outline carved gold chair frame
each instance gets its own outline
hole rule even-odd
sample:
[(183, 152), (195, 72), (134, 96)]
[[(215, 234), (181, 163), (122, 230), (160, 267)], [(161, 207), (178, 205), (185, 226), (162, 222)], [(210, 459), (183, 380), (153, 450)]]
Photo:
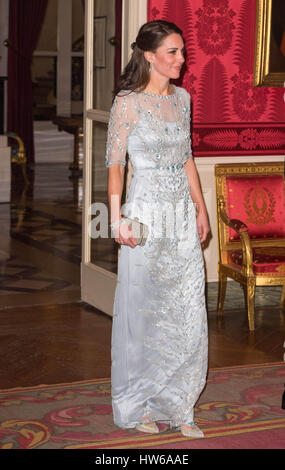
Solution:
[(18, 149), (16, 155), (11, 158), (11, 162), (20, 165), (21, 167), (26, 186), (27, 185), (29, 184), (29, 180), (27, 175), (27, 171), (26, 167), (27, 163), (26, 153), (23, 141), (20, 137), (13, 133), (8, 133), (6, 134), (10, 139), (14, 139), (17, 143), (18, 145)]
[[(254, 177), (264, 175), (282, 175), (284, 179), (284, 163), (275, 162), (271, 163), (261, 163), (215, 164), (216, 193), (217, 197), (217, 216), (219, 259), (218, 271), (219, 275), (218, 314), (222, 314), (226, 290), (227, 282), (228, 277), (240, 283), (244, 291), (245, 303), (247, 308), (249, 328), (251, 331), (255, 329), (254, 312), (255, 306), (255, 286), (264, 286), (283, 285), (281, 300), (281, 306), (285, 308), (285, 264), (281, 266), (280, 275), (260, 274), (254, 273), (253, 266), (253, 258), (252, 247), (264, 247), (265, 250), (274, 247), (285, 247), (285, 238), (269, 239), (251, 239), (249, 235), (248, 228), (245, 221), (229, 218), (226, 208), (227, 204), (226, 178), (229, 176), (250, 176)], [(242, 249), (242, 265), (239, 267), (228, 262), (228, 251)], [(230, 228), (238, 234), (238, 240), (231, 241), (229, 235)]]

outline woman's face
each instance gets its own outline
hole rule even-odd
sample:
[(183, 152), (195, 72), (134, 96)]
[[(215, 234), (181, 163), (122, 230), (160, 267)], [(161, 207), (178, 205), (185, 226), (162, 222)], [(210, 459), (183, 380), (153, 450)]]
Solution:
[(180, 34), (172, 33), (164, 39), (161, 45), (157, 49), (155, 53), (149, 52), (145, 53), (146, 58), (152, 65), (152, 72), (153, 72), (162, 76), (169, 79), (175, 79), (179, 78), (180, 74), (181, 68), (185, 60), (184, 55), (185, 52), (183, 39)]

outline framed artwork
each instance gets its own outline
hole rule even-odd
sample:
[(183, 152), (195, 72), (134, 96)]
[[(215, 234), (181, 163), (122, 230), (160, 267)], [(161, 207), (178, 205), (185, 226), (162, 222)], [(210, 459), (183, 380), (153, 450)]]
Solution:
[(285, 86), (285, 0), (257, 0), (256, 23), (255, 53), (254, 76), (254, 86)]

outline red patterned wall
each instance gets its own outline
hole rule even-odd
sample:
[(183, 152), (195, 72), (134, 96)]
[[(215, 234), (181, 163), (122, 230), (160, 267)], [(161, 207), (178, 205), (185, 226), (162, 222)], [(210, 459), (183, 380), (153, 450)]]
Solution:
[(183, 31), (186, 49), (185, 69), (178, 84), (188, 90), (192, 98), (192, 138), (193, 154), (197, 157), (239, 155), (268, 155), (285, 154), (285, 116), (284, 87), (253, 87), (254, 50), (256, 11), (256, 0), (148, 0), (148, 20), (163, 19), (176, 23)]

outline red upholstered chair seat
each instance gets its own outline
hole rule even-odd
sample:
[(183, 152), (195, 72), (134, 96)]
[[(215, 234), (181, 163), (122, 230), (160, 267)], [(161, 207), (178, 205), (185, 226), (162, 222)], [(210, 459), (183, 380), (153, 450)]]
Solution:
[[(249, 230), (250, 239), (276, 239), (285, 237), (284, 179), (282, 175), (266, 175), (260, 176), (256, 175), (254, 176), (226, 176), (226, 195), (227, 213), (230, 219), (238, 219), (247, 225)], [(228, 237), (229, 241), (239, 240), (239, 235), (229, 227), (228, 232)]]
[(255, 328), (254, 312), (255, 308), (255, 286), (265, 286), (282, 285), (281, 308), (285, 309), (285, 187), (284, 183), (285, 167), (284, 162), (274, 162), (270, 161), (261, 163), (232, 163), (215, 165), (219, 254), (219, 262), (218, 266), (219, 280), (218, 303), (217, 310), (218, 314), (222, 313), (228, 277), (235, 280), (244, 288), (245, 300), (248, 316), (249, 328), (252, 332)]
[[(261, 275), (270, 273), (271, 276), (285, 276), (285, 247), (276, 247), (263, 247), (252, 248), (253, 258), (253, 273)], [(229, 264), (237, 265), (237, 266), (241, 267), (242, 263), (242, 250), (232, 250), (228, 252), (228, 260)]]

